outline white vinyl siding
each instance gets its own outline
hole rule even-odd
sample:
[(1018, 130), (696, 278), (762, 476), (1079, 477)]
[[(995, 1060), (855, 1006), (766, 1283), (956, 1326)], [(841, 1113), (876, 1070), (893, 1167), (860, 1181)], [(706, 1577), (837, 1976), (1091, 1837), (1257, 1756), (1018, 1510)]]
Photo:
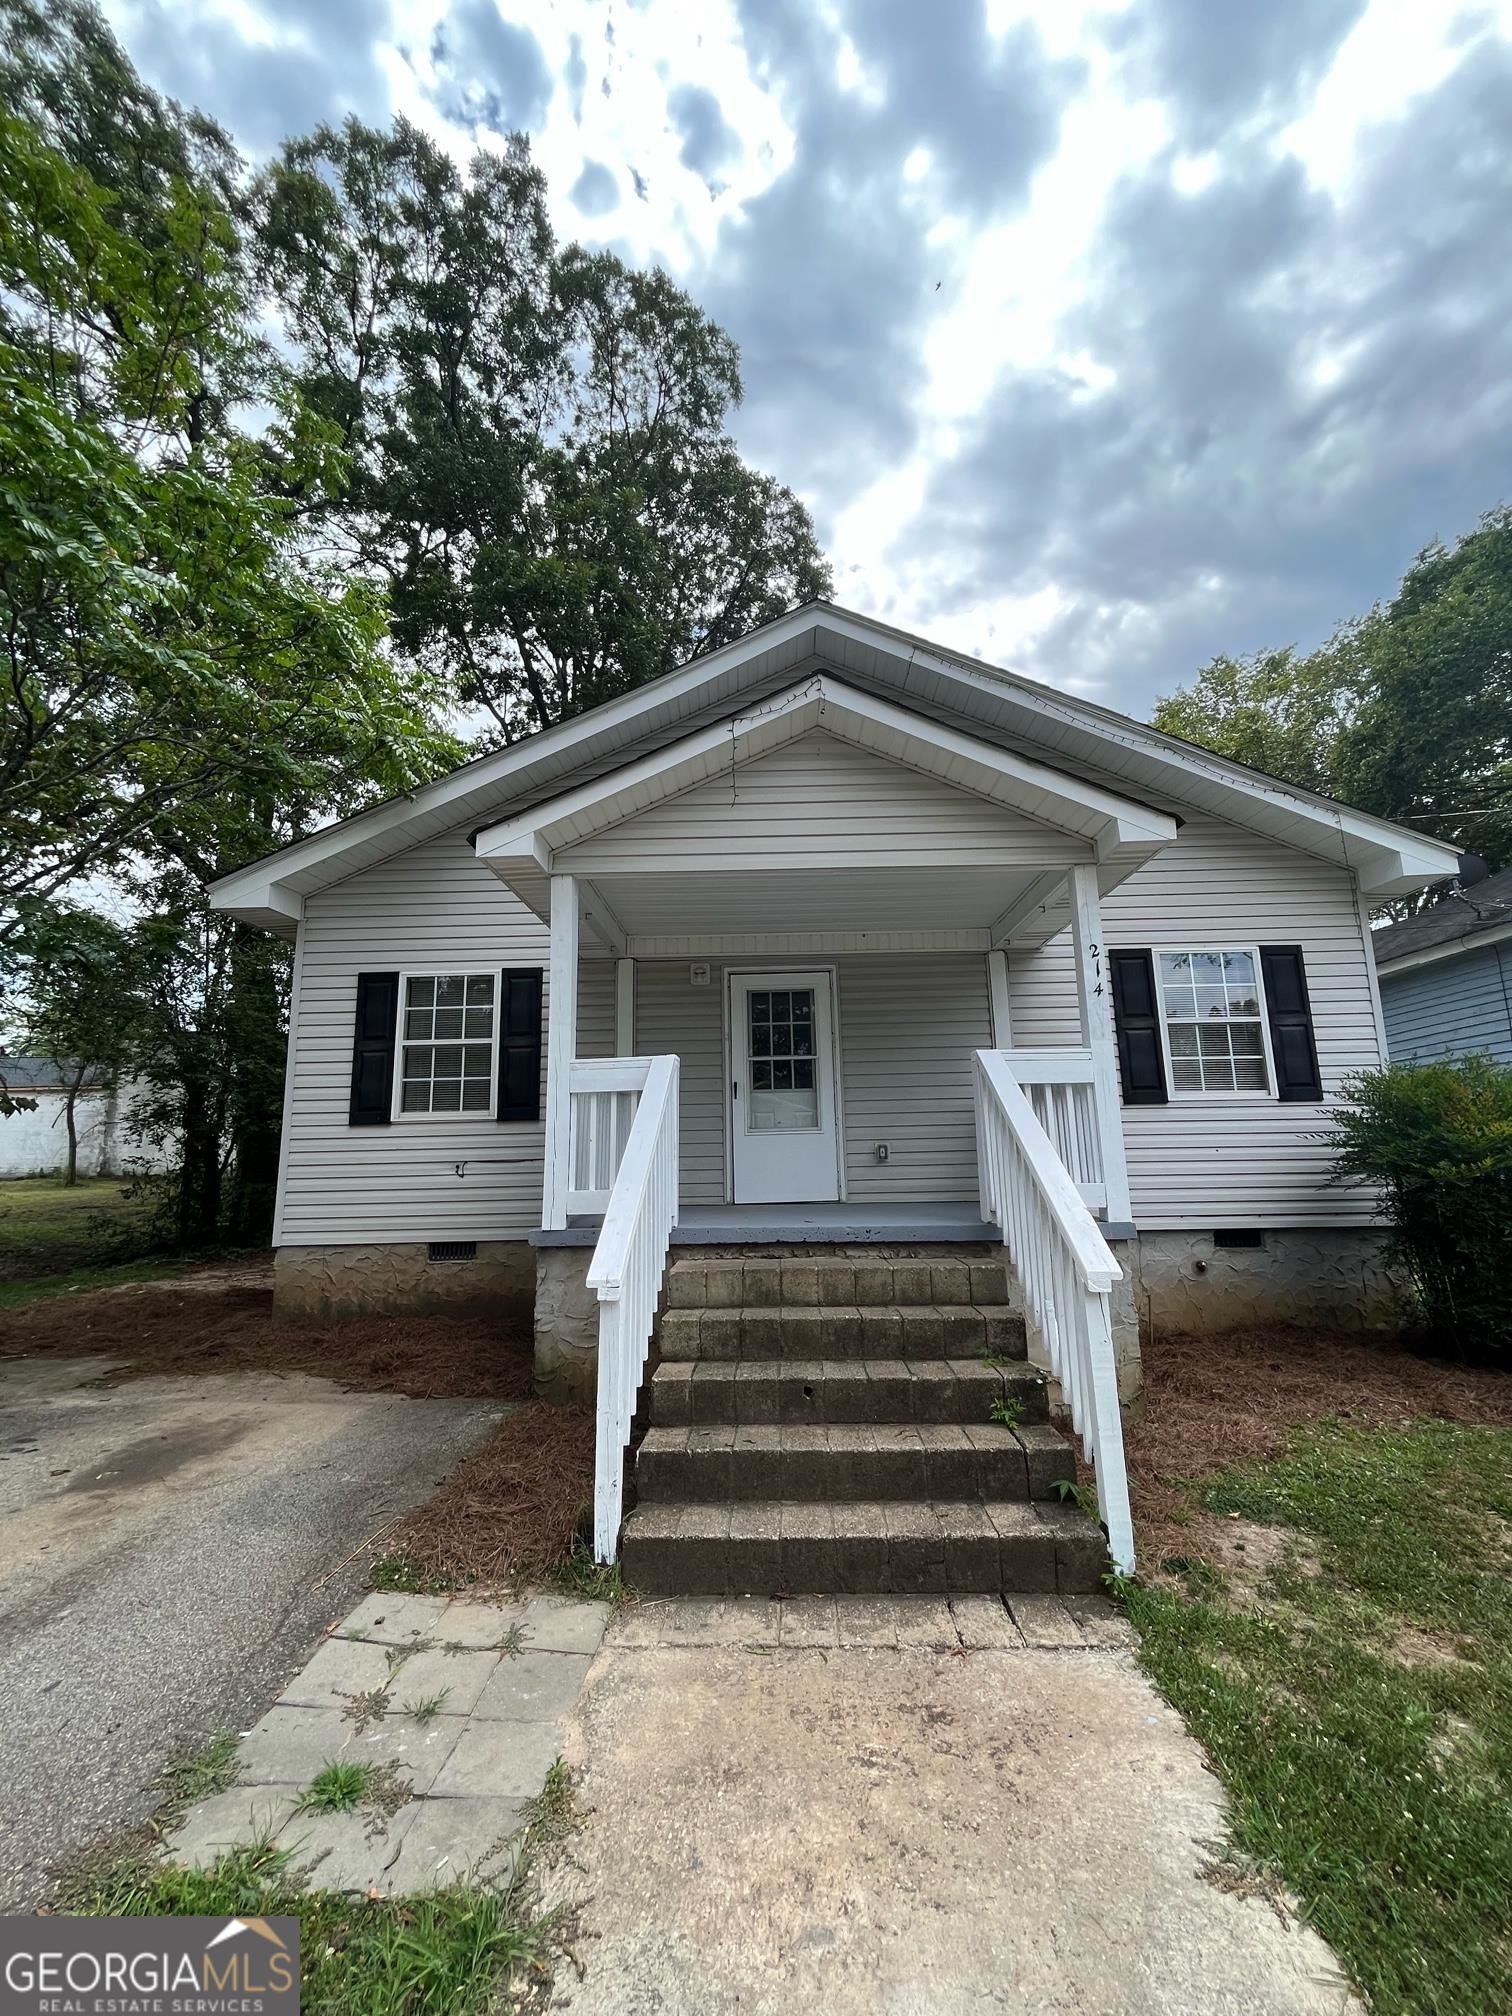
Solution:
[[(1152, 948), (1219, 938), (1222, 942), (1301, 945), (1324, 1092), (1323, 1105), (1213, 1096), (1124, 1109), (1123, 1119), (1134, 1219), (1142, 1230), (1341, 1225), (1369, 1222), (1373, 1212), (1369, 1193), (1330, 1186), (1326, 1110), (1345, 1074), (1383, 1061), (1366, 947), (1350, 873), (1209, 817), (1186, 821), (1176, 841), (1102, 901), (1105, 936), (1110, 946)], [(1066, 932), (1033, 953), (1010, 953), (1010, 1002), (1013, 1043), (1026, 1048), (1075, 1044), (1078, 1034), (1072, 951)]]
[[(831, 962), (837, 972), (840, 1079), (848, 1198), (857, 1201), (947, 1201), (975, 1197), (977, 1184), (971, 1056), (991, 1040), (985, 961), (980, 954), (846, 955)], [(709, 962), (709, 984), (692, 984), (689, 961), (638, 961), (635, 1052), (644, 1056), (674, 1051), (681, 1059), (681, 1195), (685, 1202), (723, 1202), (726, 1192), (727, 1065), (723, 1019), (727, 965), (754, 970), (760, 961)], [(890, 1149), (886, 1164), (875, 1159), (880, 1141)]]
[(879, 869), (935, 860), (945, 867), (1036, 867), (1091, 859), (1089, 844), (972, 793), (817, 731), (629, 818), (613, 829), (560, 851), (553, 865), (563, 873), (676, 873), (695, 850), (703, 863), (727, 861), (732, 867), (801, 868), (821, 859), (833, 866)]
[[(357, 974), (367, 971), (453, 972), (547, 964), (547, 930), (472, 854), (465, 833), (430, 841), (308, 899), (300, 934), (299, 983), (277, 1243), (295, 1245), (521, 1238), (540, 1221), (543, 1129), (540, 1124), (496, 1122), (492, 1112), (428, 1117), (423, 1125), (352, 1127), (348, 1123)], [(454, 1173), (458, 1161), (470, 1164), (463, 1178)]]
[(1478, 1053), (1512, 1064), (1512, 946), (1497, 943), (1437, 960), (1398, 975), (1382, 972), (1379, 981), (1391, 1061), (1414, 1063)]

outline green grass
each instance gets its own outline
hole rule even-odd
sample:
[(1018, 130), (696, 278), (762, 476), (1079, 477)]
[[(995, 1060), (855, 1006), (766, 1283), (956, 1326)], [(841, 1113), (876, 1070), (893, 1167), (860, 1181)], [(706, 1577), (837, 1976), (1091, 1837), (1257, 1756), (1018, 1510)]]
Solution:
[(402, 1552), (391, 1552), (373, 1560), (369, 1572), (369, 1586), (376, 1591), (423, 1594), (446, 1594), (457, 1586), (454, 1579), (435, 1574), (412, 1557)]
[(295, 1806), (302, 1812), (337, 1813), (354, 1811), (368, 1794), (372, 1786), (376, 1767), (370, 1764), (347, 1760), (333, 1760), (326, 1763), (301, 1794)]
[(498, 1889), (455, 1888), (408, 1900), (370, 1900), (302, 1887), (289, 1875), (289, 1854), (261, 1844), (225, 1855), (207, 1872), (161, 1867), (145, 1861), (121, 1864), (69, 1898), (66, 1909), (93, 1915), (295, 1916), (300, 1920), (301, 2006), (308, 2016), (481, 2016), (505, 2006), (509, 1983), (541, 1982), (547, 1974), (548, 1927), (530, 1920), (525, 1907), (522, 1875)]
[(1282, 1530), (1280, 1557), (1238, 1580), (1201, 1564), (1188, 1566), (1178, 1586), (1136, 1584), (1124, 1590), (1149, 1672), (1209, 1751), (1231, 1795), (1231, 1853), (1240, 1865), (1281, 1879), (1369, 1996), (1376, 2016), (1477, 2016), (1512, 2006), (1512, 1432), (1425, 1420), (1395, 1429), (1368, 1429), (1327, 1422), (1296, 1431), (1283, 1458), (1207, 1480), (1199, 1495), (1210, 1512)]
[(55, 1274), (13, 1279), (0, 1278), (0, 1311), (24, 1307), (38, 1300), (116, 1286), (124, 1283), (172, 1278), (183, 1271), (183, 1264), (167, 1259), (155, 1260), (149, 1259), (114, 1265), (74, 1268)]
[(240, 1778), (239, 1737), (233, 1732), (223, 1732), (213, 1737), (201, 1749), (181, 1755), (170, 1764), (156, 1784), (166, 1797), (159, 1814), (160, 1825), (169, 1824), (190, 1805), (233, 1787)]
[(150, 1246), (152, 1203), (148, 1196), (127, 1194), (126, 1185), (118, 1178), (88, 1178), (69, 1188), (56, 1176), (0, 1181), (0, 1273), (10, 1277), (63, 1271), (107, 1260), (138, 1257)]
[(605, 1565), (595, 1561), (590, 1543), (579, 1538), (567, 1557), (557, 1564), (544, 1579), (548, 1585), (560, 1592), (587, 1600), (606, 1601), (617, 1605), (628, 1600), (632, 1593), (624, 1582), (618, 1560)]

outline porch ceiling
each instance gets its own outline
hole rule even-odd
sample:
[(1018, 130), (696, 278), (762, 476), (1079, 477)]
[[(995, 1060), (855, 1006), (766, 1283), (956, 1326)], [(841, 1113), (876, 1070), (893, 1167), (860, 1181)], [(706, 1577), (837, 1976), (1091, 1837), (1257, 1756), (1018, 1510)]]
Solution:
[(862, 869), (808, 872), (735, 872), (599, 875), (592, 885), (629, 935), (647, 936), (798, 931), (989, 930), (997, 916), (1029, 889), (1034, 871), (1007, 872), (989, 869), (873, 871)]

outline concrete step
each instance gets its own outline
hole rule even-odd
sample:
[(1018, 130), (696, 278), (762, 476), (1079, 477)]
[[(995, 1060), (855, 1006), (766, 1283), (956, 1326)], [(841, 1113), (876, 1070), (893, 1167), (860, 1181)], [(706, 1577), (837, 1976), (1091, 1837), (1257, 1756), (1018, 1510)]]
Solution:
[(659, 1321), (659, 1346), (663, 1360), (803, 1360), (942, 1358), (980, 1357), (985, 1351), (1005, 1360), (1026, 1358), (1024, 1320), (1001, 1305), (945, 1304), (842, 1304), (815, 1306), (782, 1303), (739, 1307), (668, 1307)]
[(643, 1438), (636, 1460), (637, 1494), (642, 1501), (711, 1502), (769, 1500), (828, 1503), (915, 1500), (1029, 1500), (1055, 1497), (1057, 1481), (1075, 1478), (1074, 1456), (1066, 1440), (1047, 1424), (1010, 1426), (981, 1421), (975, 1424), (802, 1424), (651, 1428)]
[(829, 1504), (772, 1500), (747, 1503), (641, 1504), (629, 1515), (622, 1534), (625, 1581), (646, 1597), (827, 1594), (1053, 1593), (1071, 1595), (1097, 1592), (1108, 1564), (1104, 1537), (1096, 1523), (1075, 1507), (1014, 1502), (886, 1502)]
[(781, 1304), (801, 1307), (836, 1306), (1004, 1305), (1009, 1300), (1006, 1267), (1001, 1260), (971, 1258), (958, 1253), (925, 1253), (902, 1257), (843, 1255), (809, 1252), (791, 1257), (697, 1256), (675, 1259), (668, 1274), (668, 1304), (671, 1309), (752, 1308)]
[(1048, 1416), (1044, 1376), (1017, 1361), (1010, 1365), (990, 1364), (979, 1357), (964, 1359), (719, 1360), (715, 1359), (665, 1360), (654, 1373), (649, 1387), (649, 1416), (654, 1427), (680, 1427), (726, 1423), (757, 1425), (780, 1423), (986, 1423), (996, 1401), (1015, 1409), (1020, 1422), (1043, 1422)]

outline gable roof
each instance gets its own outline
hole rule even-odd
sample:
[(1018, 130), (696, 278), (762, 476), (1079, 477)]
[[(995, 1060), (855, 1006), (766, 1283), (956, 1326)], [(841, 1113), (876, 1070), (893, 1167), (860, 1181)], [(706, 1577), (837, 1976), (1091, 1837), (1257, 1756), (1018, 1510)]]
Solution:
[(1275, 780), (1094, 703), (977, 661), (827, 602), (812, 602), (631, 692), (509, 747), (484, 755), (402, 798), (373, 806), (220, 879), (210, 890), (213, 907), (288, 933), (301, 915), (304, 897), (441, 833), (495, 824), (714, 724), (816, 672), (830, 672), (854, 689), (1160, 812), (1204, 811), (1353, 870), (1370, 898), (1406, 893), (1456, 872), (1457, 855), (1423, 836)]
[(1426, 963), (1429, 958), (1449, 957), (1480, 940), (1512, 930), (1512, 869), (1505, 870), (1465, 887), (1455, 889), (1414, 916), (1371, 934), (1377, 967), (1383, 972), (1404, 962)]

